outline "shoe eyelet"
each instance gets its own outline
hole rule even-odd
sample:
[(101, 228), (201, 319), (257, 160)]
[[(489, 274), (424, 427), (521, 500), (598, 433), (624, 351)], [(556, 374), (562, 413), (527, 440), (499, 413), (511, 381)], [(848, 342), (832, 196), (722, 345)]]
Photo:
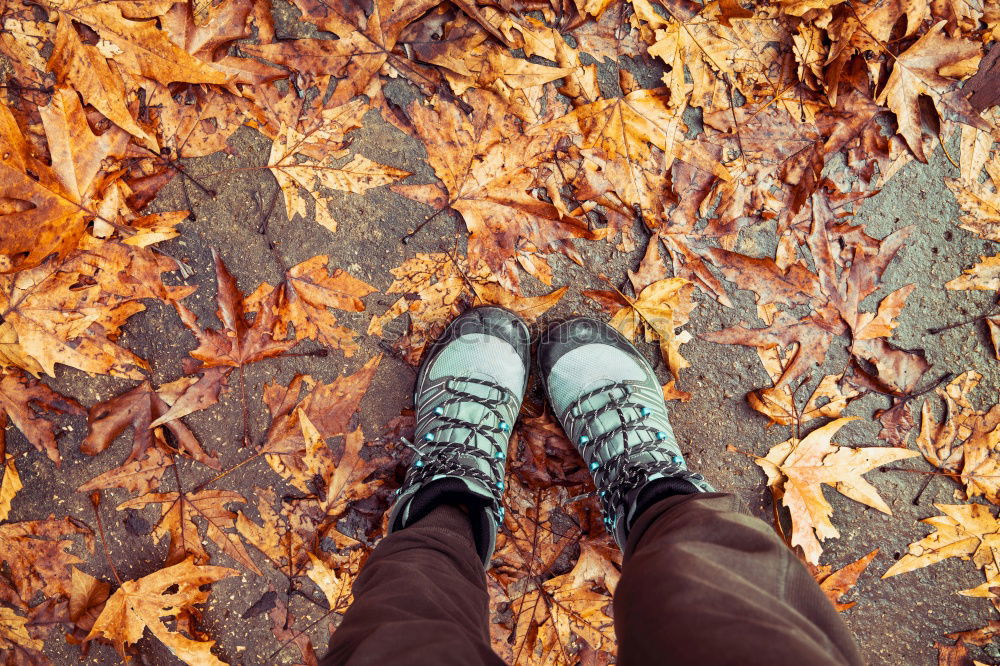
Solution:
[(498, 425), (499, 429), (503, 432), (508, 432), (510, 429), (510, 425), (505, 421), (500, 421)]
[(499, 490), (503, 490), (505, 486), (504, 481), (501, 480), (496, 482), (496, 486)]
[(581, 435), (578, 440), (579, 444), (584, 445), (588, 443), (589, 443), (590, 439), (587, 435)]
[(493, 456), (496, 460), (501, 460), (505, 459), (506, 455), (503, 451), (496, 451)]
[(648, 416), (652, 413), (651, 412), (650, 408), (643, 406), (640, 410), (640, 415), (644, 417)]
[(434, 434), (429, 432), (424, 435), (423, 439), (428, 442), (430, 442), (434, 441)]
[(667, 436), (665, 432), (661, 431), (657, 431), (656, 436), (655, 434), (656, 439), (660, 441), (665, 440)]
[(683, 462), (683, 458), (681, 455), (675, 454), (671, 456), (671, 460), (674, 464), (679, 465)]
[(594, 461), (590, 463), (589, 468), (591, 472), (593, 472), (599, 469), (600, 465), (600, 463), (596, 461)]
[(441, 416), (444, 414), (444, 410), (442, 407), (438, 406), (433, 411), (435, 415)]
[(414, 467), (418, 468), (422, 468), (425, 464), (423, 460), (421, 459), (417, 459), (414, 463)]

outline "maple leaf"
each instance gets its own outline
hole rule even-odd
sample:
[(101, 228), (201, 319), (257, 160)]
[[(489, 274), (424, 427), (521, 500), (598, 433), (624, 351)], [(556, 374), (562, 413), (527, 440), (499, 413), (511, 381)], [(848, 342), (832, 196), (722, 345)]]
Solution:
[(787, 366), (798, 350), (782, 358), (778, 348), (760, 348), (756, 350), (764, 368), (774, 383), (773, 387), (750, 392), (747, 397), (750, 406), (770, 419), (772, 424), (785, 425), (796, 425), (799, 429), (805, 424), (817, 418), (838, 418), (853, 398), (861, 394), (858, 390), (844, 382), (844, 374), (823, 376), (804, 406), (800, 409), (796, 404), (795, 393), (788, 384), (779, 382)]
[(9, 655), (15, 654), (19, 651), (27, 651), (29, 656), (22, 663), (32, 663), (32, 657), (39, 657), (43, 646), (43, 641), (32, 637), (28, 632), (27, 625), (29, 618), (18, 615), (13, 609), (0, 606), (0, 649)]
[(764, 470), (776, 501), (780, 499), (790, 512), (792, 521), (791, 546), (801, 546), (808, 562), (817, 564), (822, 550), (820, 541), (832, 537), (839, 537), (839, 533), (830, 520), (834, 510), (823, 495), (822, 484), (830, 485), (845, 496), (891, 515), (891, 509), (878, 494), (877, 490), (862, 478), (862, 474), (878, 466), (917, 456), (917, 452), (891, 447), (848, 448), (834, 444), (831, 439), (838, 430), (857, 417), (846, 417), (838, 419), (815, 430), (802, 439), (792, 438), (773, 447), (765, 457), (755, 458), (755, 462)]
[(695, 304), (692, 300), (693, 284), (682, 278), (667, 278), (650, 284), (633, 300), (616, 291), (586, 291), (585, 295), (599, 302), (614, 314), (609, 324), (631, 340), (644, 331), (646, 342), (659, 341), (661, 353), (675, 379), (679, 377), (680, 370), (690, 365), (680, 354), (679, 347), (691, 339), (690, 332), (677, 333), (676, 329), (687, 323)]
[(879, 552), (878, 547), (866, 555), (836, 571), (828, 565), (817, 566), (807, 565), (820, 587), (836, 608), (838, 612), (843, 612), (855, 606), (857, 602), (841, 603), (841, 598), (852, 590), (858, 579)]
[(6, 444), (1, 433), (0, 435), (0, 464), (3, 474), (0, 478), (0, 521), (6, 521), (9, 515), (14, 497), (24, 487), (14, 463), (14, 457), (6, 454)]
[[(166, 468), (158, 465), (163, 463), (172, 464), (163, 455), (171, 455), (175, 450), (214, 469), (220, 469), (219, 455), (206, 452), (190, 429), (178, 419), (161, 420), (199, 384), (192, 378), (183, 378), (154, 390), (149, 382), (145, 381), (131, 390), (91, 407), (88, 416), (89, 431), (81, 446), (81, 451), (89, 455), (95, 455), (105, 450), (128, 426), (133, 428), (133, 446), (122, 468), (121, 480), (128, 480), (131, 473), (143, 470), (143, 475), (151, 473), (149, 469), (159, 469), (158, 478)], [(203, 406), (214, 404), (217, 394), (198, 401)], [(160, 425), (171, 433), (174, 444), (167, 443)], [(148, 463), (137, 467), (132, 464), (148, 455)], [(103, 487), (107, 487), (95, 479), (86, 486)], [(97, 478), (106, 478), (117, 471), (113, 470)], [(126, 486), (135, 492), (141, 492), (132, 486)]]
[(0, 524), (0, 554), (9, 569), (9, 577), (18, 596), (25, 603), (29, 603), (36, 593), (40, 592), (47, 597), (64, 597), (70, 594), (70, 567), (83, 561), (67, 550), (75, 543), (67, 537), (75, 535), (83, 535), (87, 549), (93, 551), (93, 534), (89, 529), (70, 518), (58, 519), (51, 517), (45, 520), (34, 520)]
[(405, 27), (437, 4), (437, 0), (376, 0), (370, 5), (371, 13), (367, 15), (363, 4), (351, 2), (333, 5), (322, 0), (293, 0), (293, 4), (302, 12), (302, 18), (317, 25), (320, 29), (337, 35), (340, 39), (299, 39), (255, 46), (243, 47), (247, 52), (300, 71), (332, 75), (340, 78), (332, 94), (331, 103), (340, 104), (366, 91), (373, 77), (381, 71), (400, 74), (420, 86), (428, 77), (412, 62), (395, 51), (398, 38)]
[[(423, 61), (443, 67), (445, 77), (456, 95), (461, 95), (471, 88), (492, 89), (503, 97), (510, 90), (520, 90), (542, 85), (558, 79), (572, 72), (573, 67), (555, 67), (538, 64), (514, 56), (505, 48), (488, 39), (488, 35), (469, 19), (449, 22), (439, 39), (411, 43), (415, 57)], [(548, 28), (548, 34), (539, 39), (539, 30), (530, 28), (530, 24), (515, 23), (507, 16), (506, 30), (518, 29), (527, 55), (541, 55), (551, 60), (557, 59), (554, 39), (559, 38), (556, 32)], [(524, 36), (532, 38), (529, 42)]]
[(959, 592), (968, 596), (991, 596), (988, 588), (997, 586), (1000, 575), (1000, 555), (997, 551), (997, 535), (1000, 530), (1000, 525), (988, 507), (981, 504), (972, 503), (961, 505), (934, 504), (943, 515), (930, 517), (922, 521), (937, 530), (918, 541), (910, 544), (908, 552), (883, 574), (882, 579), (919, 569), (952, 557), (971, 558), (974, 565), (983, 571), (988, 582), (979, 588)]
[(579, 261), (571, 242), (572, 238), (598, 239), (602, 234), (589, 230), (583, 220), (567, 216), (555, 205), (532, 196), (536, 172), (557, 147), (558, 137), (547, 134), (524, 136), (519, 119), (505, 113), (500, 105), (492, 103), (493, 97), (485, 91), (470, 90), (465, 98), (473, 112), (467, 116), (457, 105), (435, 96), (426, 104), (413, 103), (408, 109), (417, 133), (428, 149), (428, 160), (444, 187), (444, 191), (422, 187), (393, 186), (393, 190), (439, 209), (452, 208), (461, 214), (470, 233), (468, 244), (468, 263), (474, 267), (484, 262), (496, 275), (496, 279), (507, 289), (517, 290), (516, 262), (522, 253), (559, 251)]
[(259, 525), (241, 511), (237, 516), (236, 528), (241, 537), (265, 556), (270, 563), (290, 579), (304, 574), (309, 570), (311, 563), (311, 548), (317, 529), (317, 523), (303, 502), (283, 503), (280, 512), (275, 510), (276, 496), (273, 488), (256, 488), (254, 494), (258, 498), (257, 509), (263, 525)]
[[(958, 179), (946, 179), (946, 183), (956, 198), (962, 210), (961, 227), (987, 240), (1000, 241), (1000, 225), (996, 224), (1000, 217), (1000, 155), (985, 165), (990, 179), (983, 183), (978, 183), (978, 171), (975, 175), (976, 179), (970, 184)], [(989, 142), (992, 138), (987, 135)]]
[(565, 648), (573, 643), (574, 634), (595, 650), (614, 651), (615, 637), (612, 618), (607, 614), (613, 592), (620, 574), (605, 557), (592, 548), (584, 546), (576, 564), (570, 572), (550, 579), (522, 596), (514, 596), (510, 602), (516, 621), (513, 648), (515, 661), (519, 664), (552, 664), (575, 663)]
[[(49, 167), (33, 157), (31, 150), (9, 109), (0, 104), (0, 195), (14, 204), (0, 209), (4, 221), (0, 225), (0, 274), (35, 267), (53, 253), (62, 258), (75, 248), (84, 231), (87, 219), (83, 204), (88, 201), (80, 196), (77, 174), (71, 161)], [(84, 178), (95, 176), (92, 169), (100, 164), (100, 150), (95, 161), (91, 161), (82, 168)], [(57, 140), (65, 141), (68, 136), (53, 137), (53, 147), (70, 148)], [(69, 100), (68, 96), (53, 97), (53, 106), (59, 98)], [(85, 155), (89, 161), (94, 154), (88, 151)], [(67, 176), (72, 180), (68, 185), (62, 179)], [(77, 193), (72, 192), (72, 185), (77, 185)]]
[(312, 158), (297, 159), (298, 146), (309, 138), (291, 127), (283, 127), (272, 146), (267, 167), (277, 180), (285, 199), (287, 216), (291, 219), (297, 214), (308, 218), (305, 194), (313, 199), (315, 206), (314, 219), (332, 232), (337, 231), (337, 223), (330, 212), (331, 199), (319, 191), (321, 187), (358, 194), (363, 194), (372, 188), (387, 184), (410, 175), (407, 171), (377, 163), (359, 154), (355, 154), (349, 162), (338, 168)]
[(306, 420), (321, 438), (348, 435), (350, 422), (369, 386), (382, 357), (378, 356), (371, 359), (355, 374), (339, 377), (329, 384), (317, 383), (303, 399), (299, 399), (302, 387), (305, 383), (312, 383), (312, 379), (302, 375), (296, 375), (287, 387), (272, 383), (264, 387), (264, 400), (273, 418), (264, 445), (256, 455), (264, 455), (276, 473), (286, 478), (304, 492), (311, 493), (312, 474), (306, 471), (315, 461), (306, 462), (307, 442), (303, 430)]
[(189, 355), (201, 363), (189, 369), (194, 371), (217, 367), (240, 367), (268, 358), (279, 356), (297, 343), (293, 340), (277, 339), (273, 337), (275, 326), (277, 292), (273, 292), (267, 300), (262, 302), (252, 324), (248, 324), (246, 304), (233, 276), (229, 272), (219, 254), (213, 250), (213, 256), (218, 287), (217, 296), (217, 316), (224, 326), (224, 330), (203, 329), (198, 326), (196, 316), (176, 300), (172, 303), (186, 327), (192, 332), (200, 345)]
[[(50, 58), (49, 65), (59, 81), (68, 83), (78, 90), (86, 101), (123, 129), (146, 142), (151, 149), (159, 149), (155, 141), (137, 125), (124, 102), (127, 97), (122, 72), (145, 77), (167, 83), (178, 81), (221, 84), (228, 80), (227, 75), (207, 63), (192, 56), (170, 40), (166, 33), (156, 28), (153, 19), (166, 11), (173, 3), (168, 1), (137, 3), (92, 3), (81, 0), (70, 0), (66, 2), (42, 2), (43, 6), (58, 16), (55, 47)], [(74, 24), (82, 24), (95, 31), (102, 40), (96, 45), (86, 44), (80, 38)]]
[(981, 56), (981, 46), (974, 41), (950, 37), (944, 32), (946, 21), (939, 21), (905, 51), (895, 58), (895, 65), (877, 101), (886, 104), (896, 114), (900, 132), (915, 155), (922, 162), (926, 161), (923, 149), (919, 102), (919, 97), (925, 95), (930, 98), (939, 114), (947, 120), (953, 120), (984, 129), (989, 127), (970, 104), (967, 98), (957, 87), (955, 76), (962, 77), (974, 73)]
[[(294, 340), (312, 339), (331, 349), (341, 349), (348, 358), (358, 350), (353, 331), (337, 324), (335, 316), (330, 312), (330, 307), (350, 312), (361, 312), (366, 308), (361, 300), (377, 289), (339, 269), (330, 273), (327, 267), (329, 256), (319, 254), (287, 270), (284, 281), (276, 288), (278, 292), (276, 303), (277, 316), (274, 322), (274, 337), (279, 340), (289, 337), (288, 325), (294, 325)], [(246, 300), (246, 309), (258, 312), (263, 303), (267, 302), (275, 288), (263, 282)]]
[(210, 652), (214, 642), (193, 640), (176, 631), (171, 631), (162, 620), (166, 617), (178, 617), (196, 605), (206, 602), (210, 593), (201, 587), (238, 574), (235, 570), (222, 567), (197, 565), (190, 558), (135, 580), (126, 581), (109, 598), (86, 640), (102, 637), (112, 641), (122, 658), (126, 658), (126, 646), (138, 643), (146, 628), (176, 656), (189, 664), (221, 665), (225, 664)]
[(113, 342), (127, 318), (145, 309), (140, 299), (153, 298), (172, 302), (191, 293), (195, 287), (169, 287), (162, 284), (161, 273), (177, 269), (175, 261), (141, 248), (84, 236), (78, 249), (62, 261), (52, 258), (41, 265), (10, 275), (0, 275), (0, 367), (21, 367), (33, 374), (55, 374), (55, 364), (59, 363), (85, 371), (142, 380), (149, 364)]
[(976, 410), (967, 397), (977, 386), (982, 376), (974, 371), (968, 371), (953, 379), (945, 388), (939, 388), (935, 391), (945, 402), (946, 410), (945, 419), (939, 424), (933, 417), (930, 403), (925, 401), (921, 410), (921, 427), (915, 442), (927, 461), (944, 471), (957, 482), (965, 484), (968, 497), (982, 495), (994, 503), (1000, 503), (1000, 405), (983, 412)]
[(170, 539), (167, 558), (167, 565), (175, 564), (190, 557), (199, 563), (209, 562), (210, 558), (201, 541), (199, 529), (193, 519), (197, 517), (205, 522), (205, 536), (218, 546), (220, 550), (254, 573), (262, 575), (237, 536), (226, 530), (234, 527), (236, 514), (225, 507), (231, 503), (246, 503), (245, 497), (234, 491), (220, 490), (198, 490), (189, 492), (149, 493), (118, 504), (117, 510), (142, 508), (151, 504), (160, 504), (161, 516), (152, 533), (157, 543), (169, 535)]
[(427, 344), (441, 333), (448, 322), (460, 313), (466, 304), (491, 304), (500, 306), (515, 312), (531, 323), (556, 304), (566, 292), (566, 286), (541, 296), (525, 297), (506, 290), (487, 266), (481, 263), (474, 269), (470, 269), (468, 260), (446, 253), (420, 253), (390, 271), (395, 277), (386, 294), (406, 294), (382, 314), (373, 316), (368, 327), (368, 334), (381, 336), (385, 325), (406, 313), (410, 316), (407, 334), (398, 339), (394, 346), (403, 352), (404, 360), (415, 365)]
[[(619, 98), (599, 100), (576, 108), (570, 113), (531, 130), (533, 134), (561, 131), (579, 134), (581, 139), (580, 147), (585, 158), (601, 168), (614, 190), (629, 207), (638, 206), (649, 226), (653, 227), (660, 212), (657, 208), (662, 195), (653, 181), (660, 181), (675, 159), (685, 161), (724, 180), (730, 180), (729, 172), (714, 159), (697, 151), (696, 146), (683, 141), (682, 109), (670, 108), (664, 89), (649, 90), (639, 89)], [(662, 152), (654, 155), (652, 146)]]
[[(24, 435), (27, 440), (39, 451), (44, 453), (59, 467), (61, 460), (53, 424), (42, 415), (44, 411), (51, 415), (66, 414), (82, 416), (84, 412), (83, 408), (73, 399), (57, 393), (36, 379), (28, 377), (25, 373), (16, 370), (0, 373), (0, 421), (0, 425), (5, 426), (8, 418)], [(0, 431), (0, 445), (4, 440), (4, 433)]]

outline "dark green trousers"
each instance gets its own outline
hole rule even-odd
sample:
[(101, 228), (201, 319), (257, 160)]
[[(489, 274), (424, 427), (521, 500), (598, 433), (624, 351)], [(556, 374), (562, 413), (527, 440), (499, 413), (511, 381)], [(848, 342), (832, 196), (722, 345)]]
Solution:
[[(653, 505), (634, 523), (626, 549), (622, 576), (613, 602), (620, 665), (652, 664), (810, 666), (863, 664), (851, 634), (809, 573), (766, 523), (738, 511), (734, 496), (716, 493), (672, 496)], [(455, 507), (441, 506), (413, 525), (385, 538), (372, 554), (354, 585), (355, 600), (332, 639), (330, 649), (322, 664), (381, 665), (503, 664), (490, 648), (487, 583), (466, 516)]]

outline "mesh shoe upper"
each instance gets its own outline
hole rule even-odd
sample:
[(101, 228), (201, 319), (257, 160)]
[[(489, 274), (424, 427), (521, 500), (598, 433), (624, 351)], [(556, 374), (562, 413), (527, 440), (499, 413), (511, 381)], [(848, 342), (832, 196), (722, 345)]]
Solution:
[(419, 492), (433, 483), (448, 479), (450, 489), (459, 483), (464, 492), (480, 500), (485, 513), (472, 517), (480, 521), (485, 542), (479, 545), (485, 563), (492, 554), (496, 531), (503, 517), (502, 496), (507, 446), (511, 430), (519, 411), (528, 376), (529, 333), (524, 323), (515, 315), (501, 308), (481, 307), (468, 311), (453, 321), (439, 340), (426, 353), (417, 379), (414, 396), (416, 416), (415, 439), (411, 446), (419, 453), (408, 472), (398, 498), (390, 512), (390, 531), (404, 527), (420, 517), (413, 510), (420, 502), (413, 501)]
[(538, 349), (540, 370), (552, 408), (570, 439), (576, 444), (594, 477), (605, 513), (605, 524), (622, 546), (636, 509), (636, 499), (644, 486), (651, 481), (664, 478), (682, 479), (690, 483), (694, 490), (710, 491), (711, 487), (701, 476), (688, 471), (672, 431), (659, 382), (651, 366), (627, 340), (611, 327), (593, 319), (577, 318), (550, 328)]

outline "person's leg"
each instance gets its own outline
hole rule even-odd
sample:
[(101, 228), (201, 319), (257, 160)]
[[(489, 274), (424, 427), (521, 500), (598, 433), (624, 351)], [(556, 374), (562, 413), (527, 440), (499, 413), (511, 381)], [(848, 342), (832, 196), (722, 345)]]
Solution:
[(643, 511), (632, 525), (626, 546), (623, 573), (614, 598), (614, 615), (619, 644), (619, 664), (680, 664), (855, 665), (863, 663), (850, 632), (810, 574), (766, 523), (738, 511), (740, 503), (733, 496), (719, 493), (695, 493), (664, 498)]
[(813, 579), (770, 528), (762, 522), (731, 510), (732, 497), (716, 493), (703, 477), (689, 470), (672, 432), (659, 381), (652, 367), (626, 338), (606, 324), (589, 318), (576, 318), (551, 327), (538, 347), (538, 362), (551, 408), (592, 472), (608, 530), (625, 553), (623, 576), (616, 590), (614, 605), (620, 664), (820, 664), (861, 664), (853, 639)]
[(531, 335), (518, 315), (496, 307), (473, 308), (452, 321), (438, 340), (424, 354), (414, 389), (415, 442), (409, 445), (417, 451), (388, 515), (388, 536), (374, 549), (353, 587), (354, 602), (333, 636), (325, 664), (385, 666), (389, 664), (497, 664), (502, 662), (490, 649), (485, 571), (495, 547), (497, 530), (503, 519), (502, 497), (509, 437), (527, 385)]
[(394, 532), (380, 542), (366, 563), (353, 588), (355, 600), (332, 637), (329, 652), (321, 664), (330, 665), (339, 664), (385, 666), (392, 664), (446, 664), (467, 665), (504, 663), (491, 651), (488, 627), (488, 595), (484, 569), (477, 550), (468, 516), (462, 509), (450, 504), (441, 504), (407, 528)]

